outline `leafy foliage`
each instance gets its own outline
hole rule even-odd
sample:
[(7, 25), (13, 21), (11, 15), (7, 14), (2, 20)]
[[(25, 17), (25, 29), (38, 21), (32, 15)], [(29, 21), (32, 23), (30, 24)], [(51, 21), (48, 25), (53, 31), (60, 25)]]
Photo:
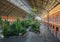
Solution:
[(38, 21), (34, 21), (34, 22), (31, 27), (31, 30), (34, 32), (38, 32), (39, 30), (39, 22)]
[(3, 24), (3, 33), (4, 37), (7, 37), (8, 35), (8, 31), (10, 27), (10, 26), (9, 22), (5, 20)]
[(23, 27), (27, 28), (31, 25), (31, 21), (29, 20), (25, 20), (21, 22), (22, 26), (25, 26)]
[(20, 32), (23, 36), (26, 32), (26, 28), (25, 28), (22, 26), (21, 25)]
[(11, 24), (7, 21), (5, 20), (3, 24), (3, 33), (4, 37), (14, 36), (18, 36), (20, 32), (23, 36), (26, 32), (26, 29), (22, 26), (19, 19), (16, 20), (16, 21)]
[(14, 36), (18, 36), (20, 32), (22, 36), (23, 35), (26, 33), (26, 29), (30, 26), (31, 26), (31, 30), (35, 32), (39, 31), (39, 22), (34, 20), (33, 21), (33, 16), (29, 14), (29, 16), (27, 20), (20, 21), (19, 18), (15, 19), (17, 20), (12, 23), (13, 24), (8, 23), (10, 22), (6, 20), (2, 22), (2, 18), (0, 18), (1, 22), (0, 20), (0, 24), (4, 24), (2, 25), (3, 31), (4, 38), (5, 37)]
[(3, 21), (0, 15), (0, 26), (2, 26)]

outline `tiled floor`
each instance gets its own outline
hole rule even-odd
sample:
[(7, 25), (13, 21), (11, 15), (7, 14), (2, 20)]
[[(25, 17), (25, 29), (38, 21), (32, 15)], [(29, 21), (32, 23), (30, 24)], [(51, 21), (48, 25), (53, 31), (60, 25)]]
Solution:
[(40, 29), (41, 33), (39, 34), (38, 34), (31, 32), (28, 33), (28, 40), (27, 38), (26, 42), (59, 42), (59, 40), (53, 36), (49, 30), (48, 30), (47, 26), (46, 26), (42, 24), (40, 27)]
[(39, 34), (34, 33), (29, 31), (27, 32), (27, 36), (23, 38), (21, 37), (14, 37), (6, 39), (2, 39), (1, 42), (60, 42), (57, 38), (54, 37), (48, 29), (47, 26), (46, 26), (42, 24), (41, 23), (40, 29), (41, 33)]

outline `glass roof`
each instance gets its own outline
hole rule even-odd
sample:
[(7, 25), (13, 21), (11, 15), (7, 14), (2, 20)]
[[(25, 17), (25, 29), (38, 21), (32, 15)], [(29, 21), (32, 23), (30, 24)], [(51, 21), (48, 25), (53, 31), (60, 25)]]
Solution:
[(28, 5), (27, 0), (7, 0), (10, 2), (22, 9), (26, 11), (27, 13), (31, 13), (31, 7)]

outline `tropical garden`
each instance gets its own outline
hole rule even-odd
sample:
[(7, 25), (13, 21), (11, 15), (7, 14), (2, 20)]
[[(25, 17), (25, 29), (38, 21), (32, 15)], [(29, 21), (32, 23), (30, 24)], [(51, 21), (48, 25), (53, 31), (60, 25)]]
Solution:
[(23, 19), (25, 20), (20, 21), (18, 17), (16, 19), (13, 23), (10, 24), (10, 22), (6, 20), (3, 21), (1, 17), (0, 18), (0, 25), (2, 29), (2, 33), (4, 37), (4, 38), (14, 36), (23, 36), (28, 32), (26, 30), (30, 27), (32, 28), (29, 30), (36, 33), (40, 31), (39, 30), (40, 25), (39, 27), (40, 22), (38, 20), (34, 20), (34, 19), (33, 15), (29, 14), (28, 17), (28, 19)]

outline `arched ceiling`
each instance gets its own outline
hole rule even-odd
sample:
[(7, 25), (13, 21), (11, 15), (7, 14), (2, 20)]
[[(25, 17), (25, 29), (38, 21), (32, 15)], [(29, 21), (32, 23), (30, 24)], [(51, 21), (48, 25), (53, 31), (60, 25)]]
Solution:
[(19, 8), (6, 0), (0, 0), (0, 16), (8, 16), (6, 15), (11, 16), (22, 16), (20, 17), (25, 16), (27, 15), (27, 12), (23, 10), (20, 8)]
[[(14, 1), (11, 0), (0, 0), (0, 15), (8, 15), (8, 16), (26, 16), (27, 15), (27, 12), (17, 6), (17, 4), (16, 3), (19, 3), (19, 5), (21, 5), (22, 7), (25, 7), (26, 6), (26, 8), (28, 8), (29, 10), (33, 8), (36, 8), (38, 10), (36, 12), (37, 15), (41, 16), (48, 13), (47, 12), (51, 11), (54, 7), (57, 6), (58, 4), (60, 4), (60, 0), (19, 0), (18, 2), (17, 0), (14, 0)], [(29, 9), (29, 6), (32, 7)], [(13, 2), (16, 1), (15, 3), (13, 3)], [(21, 4), (24, 3), (24, 5)], [(20, 3), (19, 1), (21, 1)], [(15, 6), (14, 4), (16, 4)], [(12, 1), (12, 4), (11, 1)], [(23, 2), (21, 3), (21, 2)], [(27, 5), (27, 4), (29, 4)], [(28, 5), (30, 5), (28, 6)], [(24, 2), (25, 2), (25, 3)]]
[(45, 14), (50, 11), (56, 6), (59, 4), (60, 4), (60, 0), (28, 0), (30, 4), (30, 5), (33, 9), (34, 6), (37, 10), (37, 14), (40, 15), (40, 16)]

